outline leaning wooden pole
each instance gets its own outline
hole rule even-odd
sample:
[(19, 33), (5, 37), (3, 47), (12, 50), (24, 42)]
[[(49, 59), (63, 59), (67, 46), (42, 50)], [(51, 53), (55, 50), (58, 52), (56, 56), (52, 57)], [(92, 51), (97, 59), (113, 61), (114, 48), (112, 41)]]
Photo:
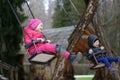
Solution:
[[(82, 22), (77, 26), (78, 27), (74, 29), (76, 30), (74, 30), (72, 35), (70, 37), (69, 41), (68, 50), (72, 51), (73, 49), (73, 48), (81, 37), (86, 27), (90, 24), (97, 9), (98, 4), (98, 0), (90, 0), (90, 1), (87, 8), (84, 16), (83, 15), (83, 19)], [(78, 35), (79, 32), (79, 37)], [(75, 37), (75, 35), (76, 35), (76, 36)]]
[[(71, 38), (69, 42), (68, 49), (68, 50), (72, 51), (74, 46), (75, 44), (76, 46), (76, 43), (82, 35), (85, 29), (89, 24), (92, 20), (97, 8), (98, 0), (90, 0), (90, 1), (87, 8), (84, 16), (82, 22), (78, 25), (76, 29), (74, 31), (72, 36), (71, 34)], [(57, 80), (55, 79), (60, 80), (74, 80), (74, 73), (73, 68), (69, 61), (64, 59), (58, 64), (60, 65), (56, 68), (58, 68), (55, 73), (57, 74), (54, 74), (54, 79), (52, 80)], [(79, 34), (80, 35), (75, 37), (74, 35), (78, 35), (78, 33), (75, 32), (79, 32)]]

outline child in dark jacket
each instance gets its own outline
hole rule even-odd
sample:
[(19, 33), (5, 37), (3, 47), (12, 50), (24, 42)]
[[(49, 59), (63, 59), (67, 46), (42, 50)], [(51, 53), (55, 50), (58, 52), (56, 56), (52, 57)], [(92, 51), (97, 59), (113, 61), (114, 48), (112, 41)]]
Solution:
[[(35, 43), (36, 47), (37, 48), (35, 48), (35, 46), (33, 45), (28, 48), (28, 51), (30, 55), (33, 55), (39, 53), (37, 52), (42, 52), (42, 51), (46, 52), (50, 52), (56, 55), (57, 54), (58, 54), (63, 57), (69, 60), (73, 63), (79, 60), (80, 60), (81, 56), (82, 56), (81, 53), (76, 54), (72, 54), (61, 47), (61, 45), (57, 45), (51, 44), (50, 40), (45, 40), (45, 37), (43, 33), (42, 34), (43, 24), (41, 20), (36, 18), (37, 19), (30, 19), (29, 23), (27, 24), (29, 25), (24, 28), (24, 39), (25, 45), (29, 45), (33, 40), (34, 42), (40, 40), (40, 42)], [(37, 49), (37, 50), (35, 49), (38, 48)]]
[[(91, 34), (90, 36), (89, 34), (88, 41), (89, 48), (87, 57), (88, 57), (94, 54), (96, 57), (96, 58), (98, 62), (98, 63), (102, 63), (100, 62), (104, 63), (107, 68), (111, 71), (115, 71), (116, 69), (112, 67), (113, 66), (109, 63), (114, 62), (120, 62), (120, 57), (112, 57), (108, 56), (104, 56), (102, 55), (107, 53), (106, 52), (104, 48), (104, 46), (101, 46), (98, 38), (96, 35)], [(90, 59), (92, 63), (93, 62), (95, 64), (96, 64), (95, 59), (94, 61), (93, 57)], [(95, 54), (96, 54), (97, 55), (95, 55)]]

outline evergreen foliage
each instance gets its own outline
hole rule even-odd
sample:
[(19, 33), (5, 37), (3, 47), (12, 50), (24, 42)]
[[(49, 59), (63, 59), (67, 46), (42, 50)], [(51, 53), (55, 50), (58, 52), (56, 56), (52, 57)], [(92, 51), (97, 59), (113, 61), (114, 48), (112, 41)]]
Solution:
[[(65, 12), (61, 6), (60, 7), (61, 3), (61, 0), (57, 0), (57, 5), (55, 9), (55, 12), (53, 18), (53, 27), (61, 27), (73, 25), (77, 25), (80, 20), (80, 17), (81, 16), (82, 16), (83, 13), (85, 9), (85, 5), (84, 0), (71, 0), (74, 5), (80, 14), (80, 15), (79, 17), (79, 13), (78, 15), (74, 8), (70, 2), (70, 0), (62, 0), (64, 8), (65, 8), (66, 12)], [(65, 13), (67, 12), (67, 14)]]
[[(0, 0), (0, 34), (1, 32), (0, 37), (0, 60), (1, 58), (4, 62), (4, 60), (8, 62), (12, 63), (11, 60), (12, 62), (13, 58), (16, 54), (20, 48), (20, 45), (19, 45), (22, 41), (22, 29), (17, 20), (16, 19), (16, 18), (11, 9), (7, 1), (8, 0)], [(23, 10), (21, 6), (22, 4), (25, 0), (10, 0), (10, 1), (13, 6), (15, 10), (15, 11), (20, 19), (21, 23), (22, 22), (24, 21), (26, 17), (25, 17), (23, 13), (22, 15), (22, 10)]]

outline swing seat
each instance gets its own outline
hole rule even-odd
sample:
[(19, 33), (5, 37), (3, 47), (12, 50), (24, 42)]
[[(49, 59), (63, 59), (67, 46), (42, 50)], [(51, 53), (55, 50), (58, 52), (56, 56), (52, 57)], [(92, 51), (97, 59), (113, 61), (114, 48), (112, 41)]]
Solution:
[(37, 64), (48, 64), (49, 63), (56, 58), (56, 55), (55, 55), (51, 53), (43, 52), (41, 52), (32, 56), (28, 59), (30, 63)]
[[(47, 64), (51, 62), (52, 60), (56, 58), (56, 54), (55, 56), (53, 52), (53, 54), (49, 52), (40, 52), (38, 53), (34, 55), (33, 55), (28, 59), (30, 63), (37, 64)], [(32, 45), (36, 45), (34, 44), (40, 42), (40, 40), (32, 40), (31, 43), (30, 43), (27, 45), (25, 45), (26, 50), (27, 49), (31, 47)], [(47, 43), (47, 41), (44, 42)]]
[(93, 66), (89, 68), (91, 69), (95, 70), (93, 69), (98, 69), (106, 66), (105, 65), (104, 63), (99, 63)]

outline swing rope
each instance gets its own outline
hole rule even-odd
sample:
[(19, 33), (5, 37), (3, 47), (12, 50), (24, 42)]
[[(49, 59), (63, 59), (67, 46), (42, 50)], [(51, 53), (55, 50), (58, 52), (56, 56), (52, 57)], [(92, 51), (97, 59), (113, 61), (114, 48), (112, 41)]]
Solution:
[(25, 32), (29, 38), (30, 38), (32, 42), (29, 44), (25, 46), (25, 48), (29, 48), (30, 46), (34, 45), (35, 48), (37, 53), (38, 53), (38, 51), (35, 43), (37, 42), (35, 41), (34, 41), (28, 33), (24, 30), (23, 29), (22, 25), (21, 24), (20, 19), (18, 17), (17, 12), (16, 14), (15, 10), (13, 6), (9, 0), (7, 0), (8, 3), (11, 9), (17, 20), (19, 24), (22, 28), (23, 34)]
[(66, 15), (67, 17), (68, 15), (69, 20), (70, 20), (74, 27), (76, 27), (75, 24), (72, 19), (69, 15), (65, 8), (64, 7), (63, 0), (60, 0), (59, 3), (59, 4), (63, 10)]
[(81, 21), (82, 21), (82, 17), (78, 10), (72, 1), (73, 0), (69, 0), (69, 1), (78, 15)]
[[(60, 0), (59, 3), (59, 4), (63, 10), (66, 15), (66, 17), (67, 15), (69, 19), (73, 25), (76, 30), (76, 35), (80, 37), (82, 40), (84, 42), (86, 41), (82, 38), (81, 38), (82, 36), (82, 35), (78, 29), (76, 29), (75, 22), (74, 24), (73, 20), (68, 13), (64, 6), (63, 0)], [(80, 18), (81, 22), (85, 19), (83, 19), (81, 18), (83, 17)]]
[(34, 20), (35, 17), (27, 1), (28, 0), (25, 0), (25, 1), (30, 12)]
[[(72, 24), (73, 24), (74, 28), (76, 28), (75, 23), (74, 24), (73, 20), (68, 13), (64, 6), (63, 0), (60, 0), (59, 3), (59, 4), (63, 10), (65, 14), (69, 19)], [(77, 34), (80, 38), (82, 35), (79, 31), (80, 30), (76, 29), (77, 33)], [(82, 17), (81, 16), (80, 20), (83, 21)]]
[[(35, 19), (35, 17), (27, 1), (28, 0), (25, 0), (26, 3), (31, 14), (33, 19)], [(46, 36), (42, 33), (45, 39), (46, 40), (47, 40)]]
[[(23, 34), (25, 32), (27, 35), (31, 40), (32, 41), (33, 41), (29, 46), (38, 42), (39, 41), (34, 41), (28, 33), (24, 30), (23, 29), (23, 25), (22, 27), (21, 22), (19, 18), (18, 17), (17, 13), (16, 13), (14, 8), (10, 1), (8, 0), (7, 1), (11, 9), (17, 20), (19, 24), (22, 28)], [(35, 18), (31, 9), (27, 1), (26, 2), (27, 6), (28, 4), (29, 10), (30, 12), (33, 17), (34, 18)], [(46, 41), (48, 39), (46, 37), (43, 33), (43, 35)]]
[(7, 0), (8, 3), (10, 7), (13, 12), (13, 13), (15, 16), (20, 26), (21, 26), (22, 28), (21, 23), (18, 17), (16, 12), (15, 12), (14, 8), (9, 0)]
[(33, 40), (32, 39), (27, 32), (23, 30), (23, 26), (21, 24), (21, 22), (19, 18), (18, 17), (17, 13), (16, 13), (14, 8), (10, 1), (11, 0), (7, 0), (8, 3), (12, 11), (15, 16), (15, 17), (17, 20), (20, 26), (21, 27), (22, 27), (22, 33), (24, 31), (33, 42)]

